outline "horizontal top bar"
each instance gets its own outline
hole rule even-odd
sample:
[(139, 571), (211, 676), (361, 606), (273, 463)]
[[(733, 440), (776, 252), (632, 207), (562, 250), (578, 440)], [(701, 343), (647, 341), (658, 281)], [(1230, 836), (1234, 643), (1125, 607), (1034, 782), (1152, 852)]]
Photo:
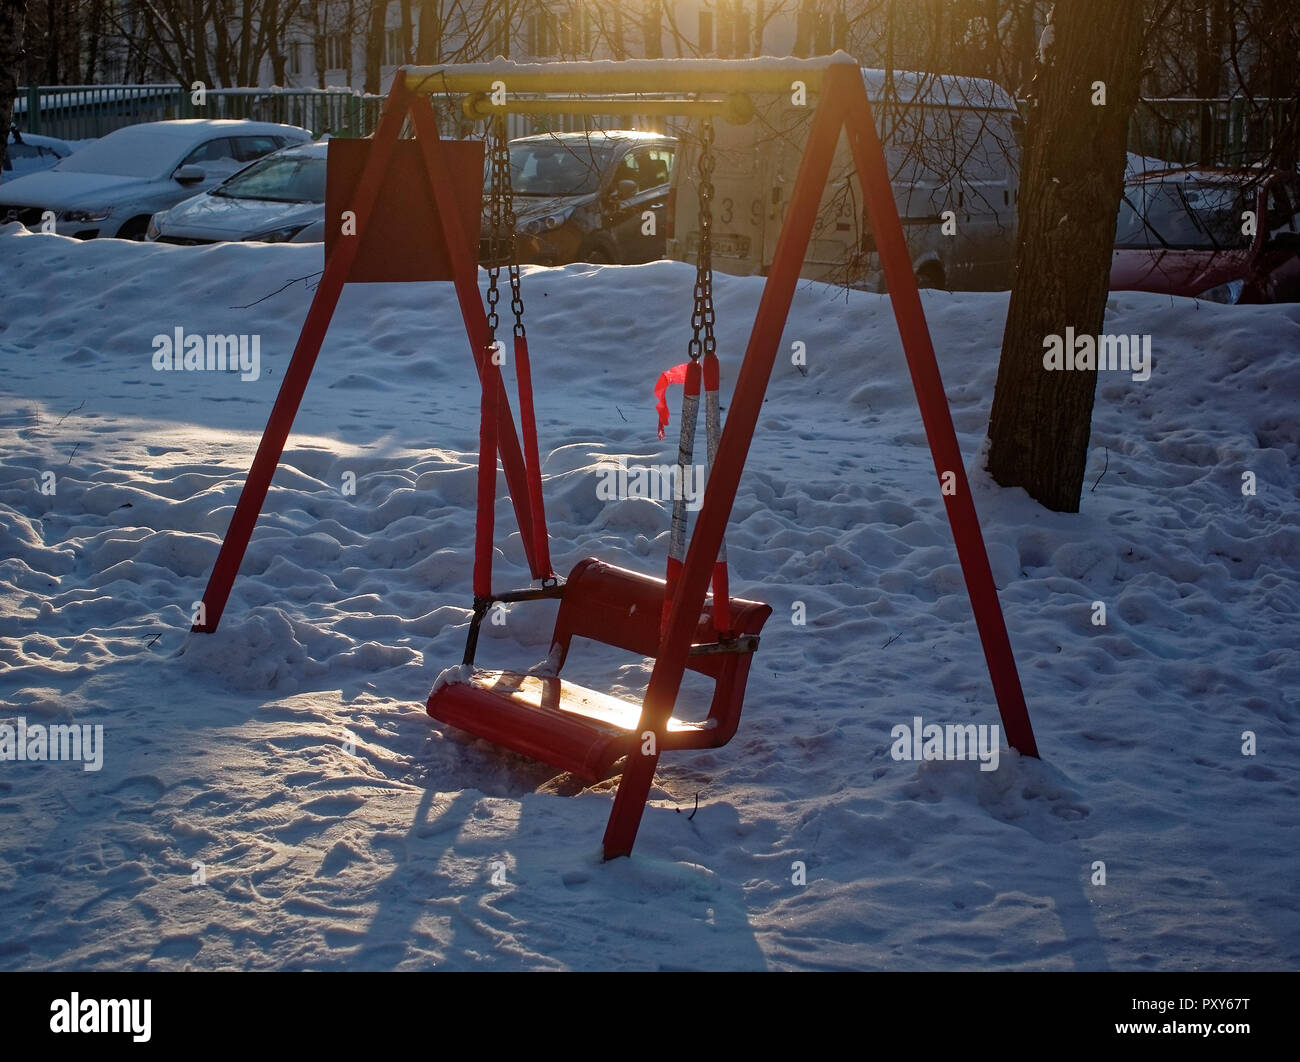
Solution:
[(485, 63), (403, 67), (407, 87), (414, 92), (447, 93), (491, 92), (494, 81), (504, 81), (506, 93), (675, 93), (790, 92), (793, 80), (801, 80), (811, 92), (819, 88), (828, 68), (841, 64), (858, 67), (857, 61), (841, 50), (833, 55), (808, 59), (764, 57), (734, 60), (696, 59), (659, 59), (524, 63), (501, 59)]

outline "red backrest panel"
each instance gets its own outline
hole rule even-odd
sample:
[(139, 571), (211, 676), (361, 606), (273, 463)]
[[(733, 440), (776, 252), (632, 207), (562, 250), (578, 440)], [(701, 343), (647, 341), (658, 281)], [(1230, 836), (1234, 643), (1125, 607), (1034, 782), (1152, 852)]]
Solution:
[[(566, 581), (565, 591), (557, 618), (553, 641), (561, 645), (566, 654), (572, 636), (584, 637), (646, 657), (655, 657), (658, 653), (663, 602), (666, 589), (666, 581), (587, 558), (576, 565)], [(731, 598), (732, 627), (738, 634), (758, 634), (771, 613), (770, 605)], [(737, 653), (688, 657), (687, 666), (693, 670), (717, 678), (728, 670), (728, 662), (734, 663)], [(711, 602), (706, 599), (704, 613), (693, 641), (699, 643), (715, 641), (711, 618)]]

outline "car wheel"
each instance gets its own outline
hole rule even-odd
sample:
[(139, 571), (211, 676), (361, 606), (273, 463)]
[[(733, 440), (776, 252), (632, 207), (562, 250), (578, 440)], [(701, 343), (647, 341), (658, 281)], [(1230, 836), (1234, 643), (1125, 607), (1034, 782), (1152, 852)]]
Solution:
[(942, 268), (933, 264), (928, 264), (917, 272), (916, 277), (918, 288), (923, 289), (943, 289), (945, 286)]
[(603, 240), (596, 240), (578, 254), (576, 261), (592, 264), (616, 264), (617, 258), (611, 241)]
[(123, 225), (117, 234), (116, 238), (125, 240), (144, 241), (150, 217), (142, 216), (131, 219)]

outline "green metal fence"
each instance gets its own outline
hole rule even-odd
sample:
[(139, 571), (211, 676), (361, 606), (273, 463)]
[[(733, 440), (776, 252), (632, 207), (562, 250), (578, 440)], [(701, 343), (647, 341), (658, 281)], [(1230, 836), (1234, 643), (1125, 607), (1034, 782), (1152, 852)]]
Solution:
[(307, 128), (317, 137), (326, 134), (357, 137), (368, 135), (376, 125), (385, 97), (342, 89), (208, 89), (200, 97), (182, 86), (166, 84), (130, 85), (28, 86), (19, 90), (14, 109), (14, 121), (25, 131), (71, 140), (99, 137), (120, 127), (152, 121), (182, 118), (237, 118), (283, 123)]

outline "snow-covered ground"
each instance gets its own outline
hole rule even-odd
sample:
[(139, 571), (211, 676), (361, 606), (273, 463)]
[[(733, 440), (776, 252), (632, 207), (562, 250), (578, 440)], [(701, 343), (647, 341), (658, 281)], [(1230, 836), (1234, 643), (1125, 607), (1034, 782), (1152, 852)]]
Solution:
[[(26, 968), (1294, 968), (1300, 961), (1300, 626), (1300, 307), (1225, 307), (1132, 293), (1111, 298), (1109, 331), (1153, 336), (1152, 378), (1101, 374), (1082, 514), (1052, 515), (979, 470), (1007, 296), (927, 292), (924, 297), (1043, 758), (1029, 761), (1004, 748), (995, 772), (971, 762), (898, 762), (890, 730), (911, 721), (997, 723), (997, 712), (886, 297), (801, 286), (784, 340), (807, 343), (807, 374), (779, 361), (729, 531), (733, 592), (773, 603), (737, 739), (716, 752), (665, 755), (632, 859), (599, 861), (612, 785), (591, 787), (437, 725), (423, 711), (432, 680), (461, 654), (469, 606), (478, 393), (450, 286), (354, 286), (346, 290), (218, 635), (187, 631), (311, 296), (300, 278), (320, 268), (321, 246), (166, 247), (32, 235), (13, 225), (0, 230), (0, 723), (103, 725), (102, 766), (0, 761), (0, 892), (7, 914), (0, 966)], [(525, 270), (548, 504), (558, 570), (589, 554), (657, 574), (664, 564), (668, 512), (653, 500), (597, 498), (601, 465), (672, 460), (679, 396), (666, 441), (655, 440), (654, 377), (685, 355), (692, 270), (667, 261), (646, 266)], [(154, 370), (154, 336), (184, 332), (260, 335), (260, 376)], [(486, 626), (480, 661), (521, 668), (545, 657), (553, 605), (515, 605), (504, 626)], [(762, 281), (717, 278), (723, 363), (732, 379)], [(577, 647), (568, 670), (588, 684), (636, 694), (649, 666), (591, 645)], [(498, 539), (497, 587), (526, 584), (518, 533)]]

